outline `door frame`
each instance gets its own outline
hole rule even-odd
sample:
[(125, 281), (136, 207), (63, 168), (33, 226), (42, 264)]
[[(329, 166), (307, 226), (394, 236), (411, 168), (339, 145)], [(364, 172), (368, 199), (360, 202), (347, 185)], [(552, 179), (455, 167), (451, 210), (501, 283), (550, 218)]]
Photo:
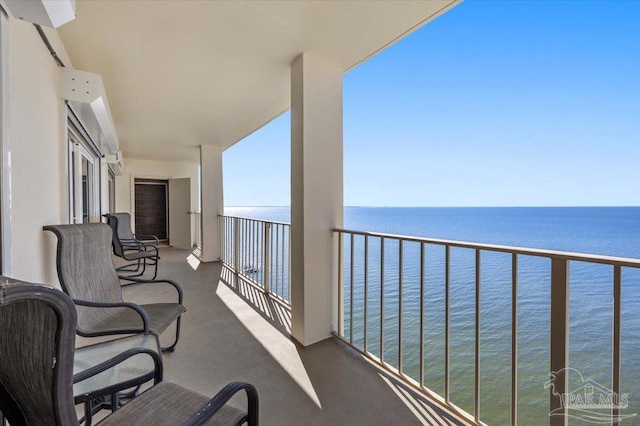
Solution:
[[(163, 185), (165, 188), (165, 229), (166, 239), (159, 239), (159, 241), (168, 242), (169, 240), (169, 230), (170, 226), (169, 217), (169, 179), (151, 178), (142, 178), (138, 177), (134, 179), (133, 192), (133, 200), (132, 205), (135, 210), (135, 185)], [(137, 232), (135, 225), (135, 215), (132, 215), (132, 229)], [(142, 182), (135, 182), (136, 179), (144, 181)], [(148, 182), (150, 181), (159, 181), (157, 182)]]
[(69, 223), (83, 223), (83, 207), (81, 203), (76, 203), (77, 200), (75, 194), (82, 193), (82, 179), (78, 179), (77, 170), (81, 170), (83, 158), (86, 159), (91, 170), (92, 178), (91, 187), (92, 191), (88, 200), (88, 222), (99, 222), (101, 213), (101, 166), (100, 161), (101, 155), (95, 151), (81, 130), (76, 127), (72, 120), (68, 120), (67, 129), (68, 153), (68, 201)]
[(132, 229), (134, 233), (136, 232), (135, 227), (135, 217), (136, 213), (135, 208), (135, 180), (138, 179), (163, 180), (168, 180), (172, 178), (165, 175), (157, 176), (159, 175), (130, 174), (130, 213), (132, 224)]
[(108, 202), (106, 207), (107, 213), (115, 213), (116, 195), (116, 181), (115, 174), (111, 168), (107, 167), (107, 194)]

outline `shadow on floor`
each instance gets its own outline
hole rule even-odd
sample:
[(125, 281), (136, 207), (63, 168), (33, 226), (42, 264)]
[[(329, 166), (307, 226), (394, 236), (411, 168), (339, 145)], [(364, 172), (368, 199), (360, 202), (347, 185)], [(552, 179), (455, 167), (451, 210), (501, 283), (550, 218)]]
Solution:
[[(296, 343), (297, 350), (311, 382), (320, 386), (313, 386), (321, 403), (330, 405), (341, 404), (343, 401), (333, 401), (337, 397), (342, 397), (335, 392), (335, 383), (350, 375), (358, 374), (358, 382), (365, 383), (365, 388), (369, 388), (366, 383), (380, 378), (423, 424), (434, 425), (446, 425), (467, 424), (448, 412), (439, 405), (418, 393), (338, 339), (331, 338), (306, 348)], [(221, 280), (260, 315), (284, 335), (290, 339), (291, 325), (291, 311), (290, 306), (266, 293), (261, 288), (237, 275), (226, 266), (222, 266)], [(365, 412), (362, 420), (368, 424), (375, 422), (377, 418), (368, 418)], [(340, 361), (328, 367), (324, 360), (333, 359)], [(363, 364), (354, 367), (353, 361)], [(375, 388), (379, 383), (369, 383)], [(369, 399), (370, 395), (364, 394), (364, 398)], [(335, 353), (336, 349), (344, 353)]]
[[(278, 300), (265, 295), (261, 289), (241, 280), (235, 281), (219, 262), (201, 264), (196, 271), (187, 264), (188, 251), (162, 247), (159, 277), (176, 280), (183, 287), (186, 312), (183, 318), (181, 339), (174, 353), (164, 354), (165, 378), (204, 394), (213, 395), (230, 381), (241, 380), (252, 383), (257, 387), (260, 398), (260, 421), (262, 425), (449, 425), (466, 424), (386, 373), (382, 372), (360, 354), (333, 338), (303, 348), (290, 337), (291, 315), (289, 307)], [(136, 293), (132, 287), (129, 296), (140, 302), (158, 298), (159, 294)]]
[(285, 336), (290, 337), (291, 329), (291, 312), (290, 308), (287, 304), (280, 300), (267, 294), (260, 288), (239, 276), (227, 267), (223, 265), (221, 269), (221, 282), (225, 284), (230, 288), (260, 315), (271, 323), (271, 325), (281, 332)]

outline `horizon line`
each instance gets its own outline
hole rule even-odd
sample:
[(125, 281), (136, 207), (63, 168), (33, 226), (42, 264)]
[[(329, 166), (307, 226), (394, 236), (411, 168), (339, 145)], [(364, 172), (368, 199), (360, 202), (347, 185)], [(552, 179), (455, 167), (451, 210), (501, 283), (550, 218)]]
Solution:
[[(345, 205), (344, 208), (631, 208), (640, 207), (637, 205), (538, 205), (511, 205), (489, 206), (478, 205), (464, 206), (429, 206), (381, 205)], [(223, 206), (226, 208), (291, 208), (291, 205), (233, 205), (231, 206)]]

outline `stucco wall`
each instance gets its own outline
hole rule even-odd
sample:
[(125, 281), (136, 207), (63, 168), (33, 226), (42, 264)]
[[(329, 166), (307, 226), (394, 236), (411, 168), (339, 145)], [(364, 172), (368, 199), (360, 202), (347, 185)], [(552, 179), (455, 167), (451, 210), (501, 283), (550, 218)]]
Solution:
[(132, 202), (134, 183), (134, 178), (164, 179), (179, 178), (191, 178), (191, 211), (199, 211), (198, 170), (198, 164), (185, 162), (172, 162), (145, 160), (128, 158), (124, 157), (125, 173), (121, 176), (116, 176), (116, 211), (121, 212), (131, 212), (133, 223), (135, 213)]
[[(5, 271), (14, 277), (22, 280), (58, 285), (55, 263), (56, 238), (52, 233), (42, 231), (43, 225), (68, 223), (68, 173), (67, 160), (68, 152), (66, 108), (61, 96), (60, 70), (32, 24), (20, 20), (8, 19), (9, 53), (5, 58), (8, 62), (9, 110), (6, 115), (9, 128), (6, 152), (10, 169), (5, 175), (10, 183), (3, 200), (9, 207), (3, 231), (10, 234), (10, 243), (2, 248), (9, 252), (10, 262), (4, 265)], [(184, 162), (163, 162), (129, 159), (125, 159), (126, 175), (116, 178), (116, 210), (121, 211), (131, 211), (131, 190), (134, 177), (163, 178), (191, 177), (191, 210), (198, 211), (198, 165)], [(46, 29), (47, 37), (67, 66), (72, 65), (55, 30)]]
[(14, 278), (57, 285), (57, 275), (55, 269), (55, 238), (42, 230), (43, 225), (64, 223), (67, 217), (66, 170), (66, 116), (64, 104), (60, 95), (60, 74), (59, 69), (32, 24), (17, 20), (9, 20), (10, 46), (9, 58), (10, 82), (10, 104), (9, 117), (10, 133), (8, 146), (11, 164), (11, 194), (5, 194), (5, 202), (9, 201), (11, 206), (10, 230), (11, 234), (11, 273)]

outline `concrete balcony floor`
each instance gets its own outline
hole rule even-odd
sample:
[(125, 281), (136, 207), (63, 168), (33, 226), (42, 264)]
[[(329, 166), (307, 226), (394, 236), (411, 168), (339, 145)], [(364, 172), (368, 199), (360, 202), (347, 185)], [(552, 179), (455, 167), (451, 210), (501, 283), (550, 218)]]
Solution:
[[(251, 285), (241, 283), (236, 287), (231, 285), (233, 276), (218, 262), (201, 264), (195, 271), (186, 261), (189, 251), (162, 247), (158, 277), (176, 280), (183, 287), (186, 312), (183, 317), (181, 338), (175, 352), (163, 354), (165, 379), (211, 396), (229, 382), (239, 380), (250, 382), (258, 389), (260, 401), (260, 421), (262, 425), (458, 425), (467, 423), (394, 379), (334, 337), (308, 347), (299, 346), (289, 335), (291, 315), (288, 307), (269, 297)], [(169, 289), (142, 290), (146, 286), (134, 286), (125, 289), (126, 300), (141, 302), (157, 301), (172, 296)], [(172, 327), (163, 335), (163, 340), (172, 338)]]

